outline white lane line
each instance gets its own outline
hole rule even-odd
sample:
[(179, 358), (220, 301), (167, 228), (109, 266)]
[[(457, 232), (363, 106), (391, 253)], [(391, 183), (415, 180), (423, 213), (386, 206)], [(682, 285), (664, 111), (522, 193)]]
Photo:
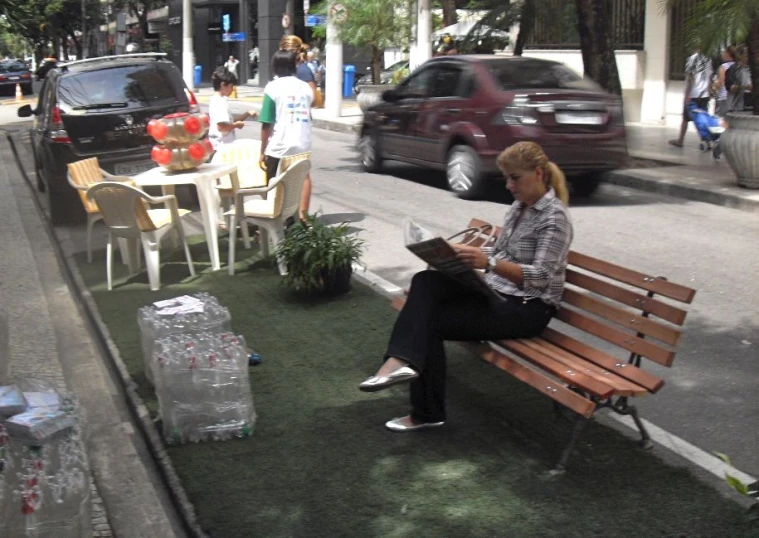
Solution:
[[(644, 419), (641, 419), (654, 442), (709, 472), (723, 480), (727, 473), (737, 478), (746, 484), (754, 483), (758, 479), (728, 465), (717, 457)], [(354, 275), (362, 282), (378, 289), (383, 295), (391, 297), (402, 293), (403, 289), (358, 265), (354, 265)], [(603, 415), (617, 421), (631, 429), (633, 434), (637, 437), (638, 431), (631, 417), (609, 413)]]

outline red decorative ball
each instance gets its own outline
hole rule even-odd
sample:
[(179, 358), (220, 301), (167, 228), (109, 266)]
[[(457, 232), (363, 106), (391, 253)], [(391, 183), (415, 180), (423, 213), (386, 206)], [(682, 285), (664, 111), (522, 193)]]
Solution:
[(157, 141), (162, 141), (165, 139), (168, 132), (168, 129), (166, 124), (162, 122), (154, 120), (151, 120), (148, 125), (148, 133)]
[(197, 117), (191, 116), (186, 118), (184, 122), (184, 129), (188, 134), (192, 135), (196, 135), (200, 132), (202, 128), (201, 121)]
[(200, 143), (192, 143), (188, 148), (188, 153), (190, 157), (194, 160), (204, 160), (206, 156), (206, 148)]
[(170, 164), (172, 160), (172, 154), (171, 150), (162, 146), (154, 146), (151, 152), (151, 159), (155, 162), (160, 165), (165, 166)]
[(208, 114), (202, 114), (201, 116), (203, 123), (206, 128), (210, 127), (210, 118)]

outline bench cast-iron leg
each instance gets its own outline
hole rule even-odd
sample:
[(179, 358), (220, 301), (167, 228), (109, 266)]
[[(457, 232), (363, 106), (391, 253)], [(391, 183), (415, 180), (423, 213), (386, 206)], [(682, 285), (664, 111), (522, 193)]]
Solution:
[(566, 468), (567, 463), (577, 441), (584, 427), (589, 420), (583, 416), (578, 415), (574, 424), (569, 442), (565, 448), (555, 469), (551, 473), (552, 475), (563, 474)]
[(637, 408), (635, 406), (627, 405), (625, 401), (624, 405), (612, 408), (621, 415), (631, 415), (641, 435), (640, 446), (647, 450), (652, 448), (653, 444), (648, 433), (639, 416)]

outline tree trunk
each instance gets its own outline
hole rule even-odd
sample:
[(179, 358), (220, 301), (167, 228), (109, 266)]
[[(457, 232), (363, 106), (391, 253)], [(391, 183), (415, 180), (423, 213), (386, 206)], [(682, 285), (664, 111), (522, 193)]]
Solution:
[(443, 13), (443, 26), (446, 27), (458, 23), (458, 18), (456, 10), (456, 0), (440, 0), (441, 5)]
[(753, 98), (753, 115), (759, 115), (759, 11), (752, 14), (752, 21), (749, 29), (749, 33), (747, 38), (748, 58), (748, 66), (750, 70), (753, 89), (751, 93)]
[(610, 3), (606, 0), (576, 0), (578, 27), (585, 74), (609, 92), (613, 94), (621, 95), (621, 85), (617, 68), (611, 31), (611, 22)]
[(375, 45), (372, 45), (371, 50), (372, 50), (371, 57), (371, 66), (372, 84), (380, 84), (380, 76), (383, 50), (379, 48)]
[(521, 56), (523, 52), (524, 46), (534, 28), (536, 16), (536, 11), (535, 0), (525, 0), (520, 15), (520, 26), (513, 54), (516, 56)]
[(58, 60), (60, 60), (61, 56), (61, 46), (59, 37), (57, 35), (52, 37), (53, 45), (54, 57)]
[(74, 43), (75, 47), (76, 55), (77, 59), (84, 59), (83, 54), (83, 49), (82, 38), (78, 39), (72, 34), (71, 33), (71, 38)]

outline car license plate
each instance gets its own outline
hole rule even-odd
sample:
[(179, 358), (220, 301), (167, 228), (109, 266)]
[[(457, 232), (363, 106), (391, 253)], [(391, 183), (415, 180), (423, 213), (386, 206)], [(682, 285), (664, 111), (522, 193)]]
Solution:
[(555, 112), (555, 118), (557, 123), (562, 124), (596, 125), (602, 125), (605, 121), (605, 114), (600, 113), (578, 112)]
[(12, 76), (7, 78), (12, 81), (19, 80), (20, 80), (20, 77), (16, 76)]
[(151, 161), (137, 161), (135, 162), (117, 163), (114, 167), (114, 171), (115, 175), (125, 175), (127, 176), (139, 174), (155, 167), (156, 165)]

